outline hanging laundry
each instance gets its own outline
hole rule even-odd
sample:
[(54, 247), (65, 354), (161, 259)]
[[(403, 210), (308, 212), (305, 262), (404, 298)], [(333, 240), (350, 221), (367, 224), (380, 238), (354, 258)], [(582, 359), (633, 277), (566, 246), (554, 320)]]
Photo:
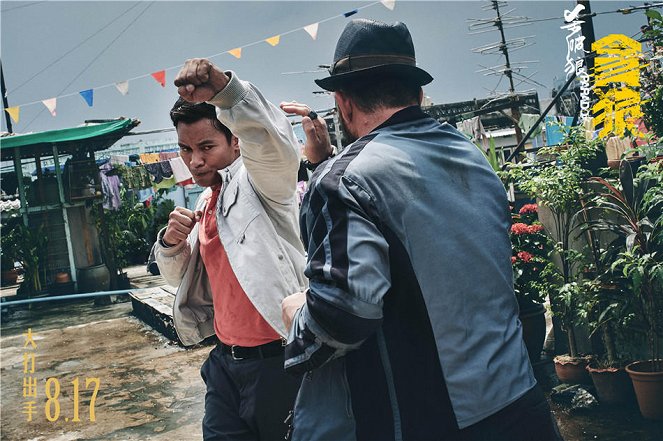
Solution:
[(185, 164), (180, 156), (178, 156), (169, 160), (174, 177), (177, 183), (180, 184), (187, 181), (192, 180), (192, 176), (188, 168)]
[(144, 202), (152, 198), (155, 194), (154, 190), (150, 187), (151, 188), (142, 189), (137, 192), (138, 199), (140, 202)]
[(159, 184), (163, 180), (162, 169), (159, 163), (147, 163), (142, 166), (146, 169), (150, 176), (151, 180), (154, 184)]
[(545, 119), (546, 143), (547, 146), (554, 146), (563, 143), (570, 127), (573, 121), (573, 117), (561, 116), (546, 116)]
[[(520, 118), (518, 124), (521, 129), (522, 129), (523, 133), (527, 133), (534, 125), (540, 117), (540, 115), (523, 113)], [(543, 124), (539, 123), (534, 131), (531, 133), (530, 137), (533, 138), (540, 134), (542, 131), (542, 125)]]
[(464, 120), (459, 122), (456, 124), (457, 129), (469, 139), (471, 140), (472, 138), (472, 131), (471, 124), (468, 120)]
[(114, 165), (127, 165), (125, 164), (129, 162), (129, 155), (111, 155), (110, 158), (110, 163)]
[(460, 131), (470, 138), (471, 141), (478, 145), (481, 145), (484, 151), (487, 151), (489, 146), (489, 140), (479, 116), (478, 116), (465, 120), (458, 124), (457, 125)]
[(165, 160), (158, 163), (160, 165), (162, 173), (163, 178), (169, 178), (173, 176), (173, 171), (169, 161)]
[(171, 178), (162, 178), (162, 179), (159, 183), (154, 185), (155, 190), (156, 189), (163, 189), (170, 188), (176, 185), (176, 181), (174, 177), (169, 177)]
[(161, 152), (159, 153), (159, 157), (160, 161), (165, 161), (176, 157), (179, 156), (179, 152), (177, 151), (173, 151), (169, 152)]
[(106, 209), (115, 210), (119, 209), (121, 204), (120, 191), (120, 179), (117, 174), (113, 173), (115, 170), (110, 162), (108, 162), (99, 166), (103, 198), (102, 206)]
[(149, 164), (159, 162), (159, 154), (155, 153), (144, 153), (139, 155), (140, 159), (143, 164)]

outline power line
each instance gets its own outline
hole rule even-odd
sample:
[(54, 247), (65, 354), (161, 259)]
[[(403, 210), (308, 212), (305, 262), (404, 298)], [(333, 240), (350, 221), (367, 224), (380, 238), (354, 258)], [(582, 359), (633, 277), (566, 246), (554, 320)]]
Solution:
[(67, 56), (92, 38), (94, 37), (107, 28), (140, 4), (140, 2), (136, 2), (135, 4), (123, 12), (104, 26), (86, 38), (80, 43), (68, 51), (63, 54), (56, 57), (52, 62), (19, 85), (9, 91), (13, 93), (31, 81), (36, 77), (45, 71), (52, 66), (63, 60)]
[[(141, 11), (125, 28), (121, 30), (119, 34), (107, 45), (77, 74), (58, 94), (59, 95), (62, 93), (82, 75), (87, 69), (109, 49), (139, 18), (153, 5), (154, 1), (153, 1), (148, 4), (148, 6)], [(46, 108), (42, 108), (40, 112), (25, 126), (25, 130), (42, 114), (45, 109)]]
[[(369, 4), (355, 8), (354, 10), (327, 18), (316, 22), (313, 24), (319, 24), (343, 17), (346, 18), (357, 13), (359, 11), (383, 3), (380, 1), (376, 1)], [(240, 49), (264, 43), (265, 39), (263, 39), (235, 48), (236, 49)], [(138, 76), (123, 80), (126, 82), (144, 78), (151, 76), (151, 73)], [(280, 37), (299, 31), (306, 28), (300, 27), (277, 35)], [(31, 105), (42, 103), (42, 99), (15, 106), (18, 107), (25, 107)], [(90, 87), (95, 90), (115, 86), (118, 83), (111, 83), (102, 86)], [(77, 92), (66, 94), (53, 96), (53, 98), (62, 98), (77, 95)], [(212, 55), (205, 56), (205, 58), (212, 58), (229, 53), (229, 50)], [(182, 63), (174, 66), (168, 67), (160, 70), (167, 71), (182, 67)]]
[(28, 4), (5, 8), (0, 10), (1, 13), (5, 13), (10, 11), (36, 5), (43, 3), (46, 3), (46, 1), (39, 1), (31, 3)]
[[(634, 6), (627, 8), (622, 8), (617, 10), (609, 11), (596, 12), (589, 14), (579, 14), (577, 18), (579, 20), (585, 18), (608, 14), (619, 13), (626, 15), (630, 14), (635, 11), (639, 10), (643, 10), (659, 8), (663, 8), (663, 3), (656, 3), (651, 5), (641, 6)], [(560, 21), (565, 19), (562, 17), (548, 17), (550, 18), (536, 19), (528, 19), (527, 21), (513, 25), (514, 26), (521, 26), (533, 23), (555, 20)]]

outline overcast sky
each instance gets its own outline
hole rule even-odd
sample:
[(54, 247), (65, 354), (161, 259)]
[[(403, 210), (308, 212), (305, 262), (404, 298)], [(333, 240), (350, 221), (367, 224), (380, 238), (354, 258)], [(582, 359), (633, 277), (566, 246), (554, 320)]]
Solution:
[[(172, 81), (186, 58), (215, 56), (211, 60), (221, 68), (235, 71), (240, 78), (253, 81), (271, 101), (294, 100), (308, 103), (317, 110), (333, 107), (332, 96), (312, 93), (319, 89), (312, 80), (325, 76), (324, 72), (310, 72), (331, 61), (337, 39), (348, 20), (342, 14), (360, 8), (352, 18), (370, 18), (388, 22), (401, 21), (407, 24), (413, 37), (419, 65), (436, 79), (423, 90), (437, 104), (485, 97), (508, 88), (507, 80), (477, 72), (483, 66), (496, 66), (504, 61), (500, 56), (473, 54), (473, 48), (498, 41), (499, 33), (495, 31), (471, 35), (467, 19), (495, 17), (494, 10), (484, 10), (489, 1), (396, 1), (393, 11), (378, 2), (350, 1), (308, 1), (197, 1), (87, 1), (83, 2), (41, 1), (29, 2), (1, 1), (1, 57), (10, 106), (20, 106), (20, 122), (13, 124), (14, 132), (21, 133), (74, 127), (89, 119), (106, 119), (122, 116), (141, 119), (137, 132), (171, 127), (168, 112), (177, 97)], [(530, 36), (532, 45), (511, 53), (512, 62), (537, 61), (521, 72), (542, 85), (519, 84), (517, 90), (537, 89), (541, 100), (550, 97), (553, 81), (564, 77), (567, 31), (561, 29), (563, 12), (576, 6), (574, 1), (511, 1), (502, 9), (540, 22), (505, 30), (508, 39)], [(597, 38), (613, 33), (639, 37), (640, 26), (647, 22), (643, 10), (631, 14), (605, 13), (593, 18)], [(591, 1), (592, 12), (601, 13), (643, 4), (643, 2)], [(40, 101), (57, 96), (57, 116), (53, 117)], [(166, 88), (161, 87), (149, 74), (166, 68)], [(93, 107), (89, 107), (78, 91), (95, 88)], [(302, 28), (320, 21), (317, 37), (314, 41)], [(124, 97), (112, 84), (129, 79), (129, 93)], [(279, 45), (271, 46), (262, 40), (295, 30), (281, 37)], [(240, 60), (224, 52), (243, 46)], [(173, 138), (173, 132), (157, 135), (162, 139)], [(7, 129), (2, 117), (2, 131)]]

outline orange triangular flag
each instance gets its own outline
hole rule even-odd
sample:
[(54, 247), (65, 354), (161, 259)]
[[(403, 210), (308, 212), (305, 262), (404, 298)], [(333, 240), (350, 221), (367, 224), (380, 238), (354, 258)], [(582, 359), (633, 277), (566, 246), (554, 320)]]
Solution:
[(229, 50), (228, 53), (229, 53), (235, 57), (239, 59), (240, 57), (241, 59), (241, 48), (234, 48), (236, 49)]
[(56, 110), (57, 98), (50, 98), (52, 99), (42, 100), (42, 102), (47, 108), (54, 118), (56, 115)]
[(304, 30), (315, 40), (317, 37), (319, 23), (315, 23), (304, 27)]
[(278, 44), (279, 44), (280, 39), (280, 35), (275, 35), (277, 36), (274, 36), (265, 40), (268, 43), (273, 46), (275, 46)]
[(13, 107), (5, 108), (5, 110), (11, 117), (14, 122), (17, 123), (19, 122), (20, 111), (20, 107), (16, 106), (17, 107)]
[(155, 72), (150, 75), (156, 80), (156, 81), (160, 83), (162, 87), (165, 87), (165, 70), (160, 70), (162, 71)]

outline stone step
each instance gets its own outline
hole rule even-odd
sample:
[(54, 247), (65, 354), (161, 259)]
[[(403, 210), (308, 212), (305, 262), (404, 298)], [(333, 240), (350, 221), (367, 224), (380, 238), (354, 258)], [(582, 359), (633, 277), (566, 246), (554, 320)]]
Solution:
[(181, 344), (176, 332), (173, 322), (173, 305), (175, 297), (176, 288), (164, 284), (163, 286), (153, 287), (145, 289), (140, 289), (129, 293), (135, 315), (144, 322), (171, 340)]

